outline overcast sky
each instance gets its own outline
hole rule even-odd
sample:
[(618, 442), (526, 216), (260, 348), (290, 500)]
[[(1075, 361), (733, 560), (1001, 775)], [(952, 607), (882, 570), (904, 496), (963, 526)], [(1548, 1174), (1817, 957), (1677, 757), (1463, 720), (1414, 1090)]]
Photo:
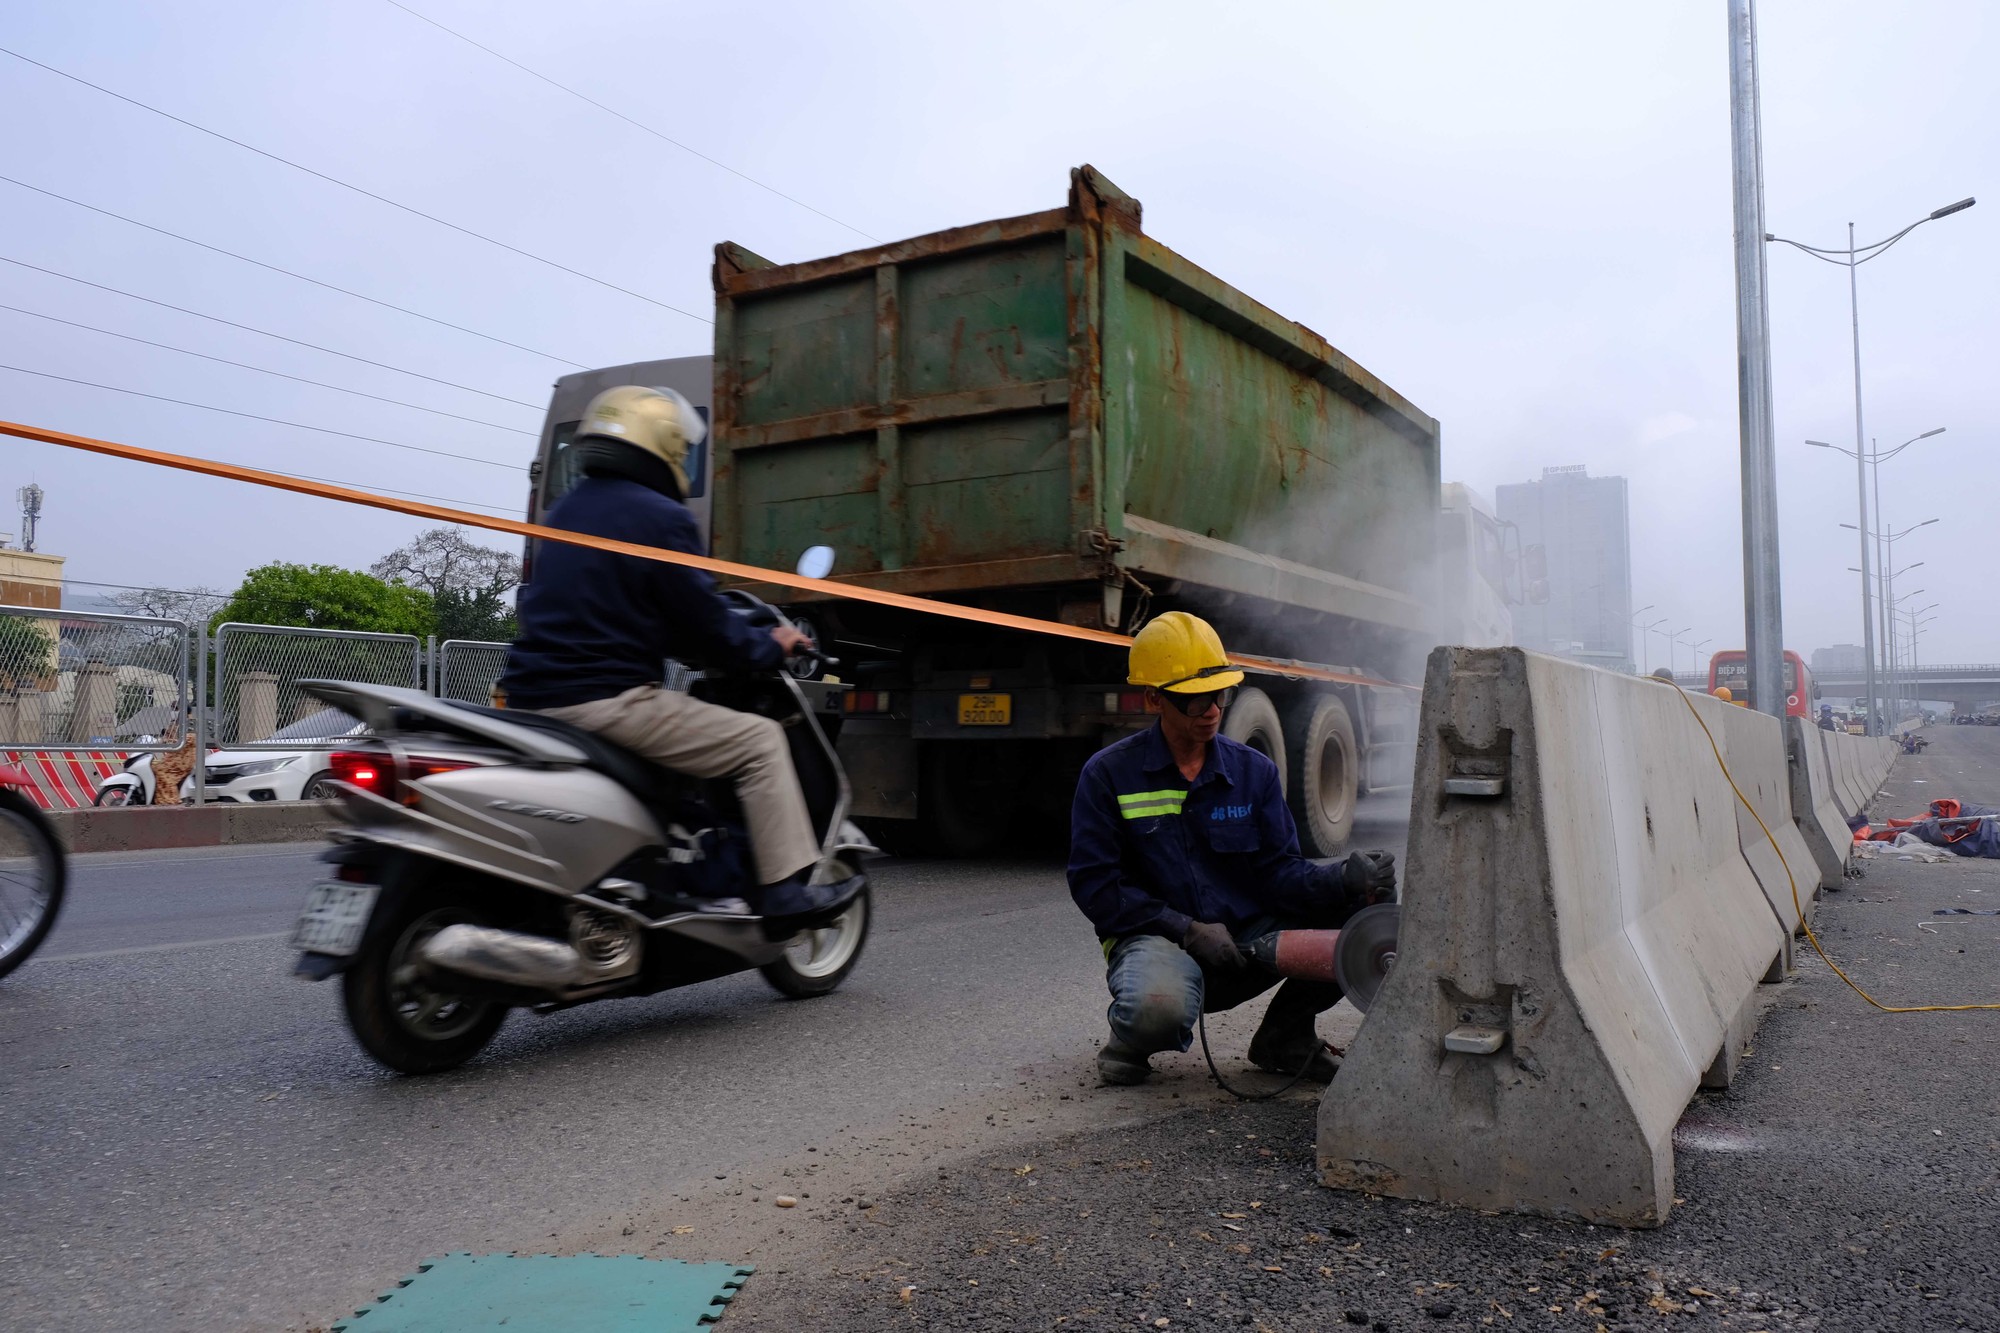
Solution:
[[(410, 0), (411, 7), (612, 105), (762, 186), (576, 101), (380, 0), (13, 2), (0, 19), (0, 46), (696, 315), (708, 312), (711, 246), (726, 238), (783, 262), (1062, 203), (1070, 166), (1089, 161), (1144, 204), (1148, 234), (1327, 338), (1444, 423), (1444, 474), (1484, 491), (1565, 463), (1631, 479), (1636, 604), (1654, 603), (1712, 649), (1743, 642), (1725, 9), (1710, 3), (1138, 4), (644, 4), (629, 0)], [(0, 255), (537, 406), (518, 405), (284, 343), (2, 263), (0, 303), (532, 432), (552, 378), (573, 368), (707, 351), (711, 326), (428, 223), (0, 55), (0, 174), (531, 349), (525, 352), (359, 301), (0, 182)], [(1760, 9), (1769, 228), (1823, 247), (1877, 239), (1966, 194), (1992, 198), (1919, 232), (1860, 274), (1867, 428), (1886, 445), (1946, 425), (1883, 470), (1888, 524), (1942, 519), (1898, 548), (1940, 616), (1919, 647), (1925, 661), (2000, 661), (1992, 604), (2000, 272), (2000, 16), (1983, 0), (1900, 5), (1768, 0)], [(40, 544), (81, 580), (229, 588), (247, 567), (278, 559), (363, 566), (422, 526), (410, 520), (8, 440), (0, 496), (33, 479), (48, 491)], [(1846, 273), (1777, 246), (1771, 264), (1787, 643), (1800, 651), (1859, 638), (1852, 464), (1801, 441), (1854, 439)], [(525, 474), (0, 370), (0, 416), (127, 442), (520, 511)], [(0, 363), (520, 466), (531, 436), (351, 397), (0, 309)]]

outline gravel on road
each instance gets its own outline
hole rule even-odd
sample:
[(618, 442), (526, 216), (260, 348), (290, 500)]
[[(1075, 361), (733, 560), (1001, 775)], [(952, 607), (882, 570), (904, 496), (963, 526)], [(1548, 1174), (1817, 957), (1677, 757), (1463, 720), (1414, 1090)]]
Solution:
[[(1153, 1118), (925, 1164), (923, 1174), (846, 1215), (821, 1218), (812, 1260), (752, 1281), (727, 1317), (730, 1329), (1130, 1329), (1399, 1330), (1479, 1328), (1797, 1330), (2000, 1329), (1999, 1013), (1889, 1015), (1870, 1009), (1803, 944), (1796, 976), (1763, 992), (1767, 1008), (1736, 1086), (1694, 1099), (1676, 1132), (1677, 1208), (1664, 1228), (1638, 1232), (1327, 1191), (1314, 1181), (1315, 1098), (1304, 1093), (1252, 1106), (1213, 1091), (1095, 1090)], [(2000, 862), (1919, 863), (1877, 859), (1823, 902), (1818, 919), (1827, 950), (1887, 1003), (2000, 1001), (2000, 917), (1932, 917), (1937, 907), (2000, 905)], [(1966, 731), (1899, 765), (1877, 810), (1903, 814), (1933, 793), (1989, 802), (2000, 795), (2000, 734)]]

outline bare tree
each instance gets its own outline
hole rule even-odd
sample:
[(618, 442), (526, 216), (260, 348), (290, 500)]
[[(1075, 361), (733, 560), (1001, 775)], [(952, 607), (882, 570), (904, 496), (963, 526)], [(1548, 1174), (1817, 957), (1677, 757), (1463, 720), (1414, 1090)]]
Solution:
[(392, 551), (370, 566), (370, 573), (383, 580), (420, 588), (441, 601), (448, 593), (498, 600), (520, 583), (520, 558), (512, 552), (476, 545), (459, 527), (427, 529), (408, 545)]
[(124, 614), (183, 621), (191, 625), (203, 625), (228, 602), (229, 595), (202, 584), (191, 589), (179, 590), (160, 588), (123, 588), (110, 593), (108, 600)]

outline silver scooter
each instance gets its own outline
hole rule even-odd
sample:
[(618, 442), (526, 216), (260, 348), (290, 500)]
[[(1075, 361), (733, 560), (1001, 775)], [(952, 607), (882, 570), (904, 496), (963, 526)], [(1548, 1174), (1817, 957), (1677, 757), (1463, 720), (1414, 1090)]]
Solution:
[[(348, 827), (335, 835), (331, 878), (313, 889), (292, 942), (302, 952), (295, 973), (313, 981), (340, 975), (346, 1019), (362, 1047), (379, 1062), (404, 1074), (434, 1073), (464, 1064), (490, 1041), (513, 1006), (544, 1013), (594, 1000), (650, 994), (755, 968), (787, 997), (826, 995), (854, 969), (870, 928), (871, 900), (860, 858), (877, 850), (849, 820), (850, 790), (834, 747), (844, 687), (781, 670), (747, 675), (709, 672), (692, 683), (697, 698), (775, 718), (784, 728), (823, 850), (804, 903), (788, 901), (781, 917), (762, 910), (741, 819), (728, 783), (703, 783), (663, 769), (594, 735), (545, 716), (441, 700), (411, 689), (332, 681), (300, 682), (311, 694), (365, 722), (368, 741), (329, 757)], [(780, 613), (745, 592), (726, 594), (753, 624), (779, 624)]]

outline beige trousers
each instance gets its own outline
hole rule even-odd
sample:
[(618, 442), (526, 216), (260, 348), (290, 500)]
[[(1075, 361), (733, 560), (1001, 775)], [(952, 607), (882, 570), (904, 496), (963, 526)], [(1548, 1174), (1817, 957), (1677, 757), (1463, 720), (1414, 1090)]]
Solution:
[(745, 815), (759, 882), (772, 885), (817, 862), (819, 847), (781, 725), (770, 719), (718, 706), (656, 685), (645, 685), (607, 699), (538, 711), (598, 734), (669, 769), (700, 778), (731, 777)]

